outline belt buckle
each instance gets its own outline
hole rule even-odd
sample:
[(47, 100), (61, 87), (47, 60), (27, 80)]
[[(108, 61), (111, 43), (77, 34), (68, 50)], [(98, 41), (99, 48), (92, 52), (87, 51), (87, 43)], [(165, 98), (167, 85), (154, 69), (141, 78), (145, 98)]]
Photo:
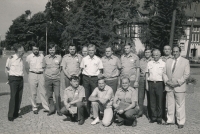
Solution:
[(156, 83), (156, 81), (152, 81), (155, 83)]

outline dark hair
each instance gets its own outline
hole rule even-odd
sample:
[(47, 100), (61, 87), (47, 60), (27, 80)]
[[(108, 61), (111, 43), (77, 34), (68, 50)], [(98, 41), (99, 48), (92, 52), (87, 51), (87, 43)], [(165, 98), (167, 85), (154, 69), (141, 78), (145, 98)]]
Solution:
[(74, 80), (79, 81), (79, 77), (74, 75), (72, 75), (70, 79), (70, 81)]
[(101, 77), (97, 79), (99, 80), (97, 81), (104, 80), (105, 83), (105, 81), (104, 77)]
[(177, 45), (172, 47), (174, 48), (172, 50), (176, 47), (180, 50), (178, 51), (181, 52), (181, 47)]
[(32, 42), (32, 47), (36, 47), (39, 48), (39, 45), (38, 44), (34, 42), (33, 44)]
[(111, 49), (113, 52), (113, 47), (110, 45), (106, 45), (105, 50), (108, 48), (112, 48)]
[(14, 51), (17, 52), (18, 50), (19, 49), (24, 46), (21, 45), (23, 44), (17, 43), (16, 42), (13, 46)]
[(169, 45), (164, 45), (163, 50), (164, 48), (164, 47), (169, 46), (171, 49), (171, 46)]
[(70, 43), (69, 46), (70, 47), (71, 46), (77, 48), (75, 44), (74, 43)]
[(135, 43), (130, 39), (129, 39), (125, 40), (124, 44), (125, 42), (124, 47), (128, 45), (129, 46), (132, 48), (133, 45), (131, 45)]
[(57, 51), (57, 45), (54, 43), (50, 43), (48, 47), (48, 49), (52, 49), (54, 46)]
[(148, 51), (149, 49), (152, 53), (152, 48), (151, 50), (148, 46), (147, 48), (145, 48), (144, 52)]
[(123, 79), (127, 79), (129, 82), (130, 84), (130, 79), (128, 77), (124, 77), (120, 80), (122, 81)]

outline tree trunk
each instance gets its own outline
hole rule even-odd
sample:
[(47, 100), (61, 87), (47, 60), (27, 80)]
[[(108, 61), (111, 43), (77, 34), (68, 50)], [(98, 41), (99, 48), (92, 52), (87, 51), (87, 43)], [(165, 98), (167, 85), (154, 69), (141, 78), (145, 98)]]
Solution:
[(195, 6), (193, 15), (192, 22), (189, 34), (189, 39), (187, 51), (186, 58), (189, 59), (190, 50), (191, 46), (192, 34), (192, 32), (194, 24), (194, 20), (196, 16), (197, 7), (198, 3), (198, 1), (197, 1)]
[(169, 44), (172, 48), (173, 46), (174, 35), (175, 27), (176, 13), (176, 9), (174, 9), (172, 19), (171, 29), (170, 36), (170, 40)]

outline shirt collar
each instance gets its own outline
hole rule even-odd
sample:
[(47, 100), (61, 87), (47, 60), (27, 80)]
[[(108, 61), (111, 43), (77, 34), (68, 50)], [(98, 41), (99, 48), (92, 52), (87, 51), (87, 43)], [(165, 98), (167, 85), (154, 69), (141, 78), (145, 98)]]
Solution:
[(103, 90), (101, 90), (98, 88), (100, 91), (107, 91), (108, 89), (106, 84)]
[(158, 61), (154, 61), (153, 59), (153, 63), (160, 64), (160, 62), (163, 60), (159, 59)]
[[(180, 56), (175, 60), (179, 61), (179, 60), (181, 56)], [(174, 60), (176, 59), (174, 58), (173, 58)]]
[(93, 59), (92, 60), (96, 58), (96, 55), (92, 56), (94, 57), (92, 58), (88, 55), (88, 59)]
[(69, 53), (69, 57), (77, 57), (79, 55), (77, 53), (73, 56), (70, 54)]
[(120, 88), (120, 91), (123, 92), (129, 92), (130, 90), (130, 85), (127, 90), (125, 90), (122, 88)]
[(112, 54), (110, 58), (109, 58), (105, 56), (105, 59), (113, 59), (113, 55)]
[(78, 90), (80, 88), (80, 84), (77, 88), (78, 89), (74, 89), (72, 86), (68, 86), (70, 87), (66, 89), (68, 90), (73, 91), (75, 90)]
[(167, 56), (164, 56), (165, 59), (169, 59), (174, 57), (171, 55)]
[(148, 62), (153, 60), (153, 58), (151, 57), (148, 59), (147, 60), (144, 56), (143, 61), (147, 61)]
[(38, 54), (38, 56), (37, 56), (32, 53), (32, 56), (35, 57), (40, 57), (41, 55), (42, 54)]
[(124, 54), (124, 57), (132, 57), (132, 53), (130, 52), (128, 55)]
[(54, 58), (53, 59), (57, 57), (55, 54), (54, 57), (52, 57), (49, 53), (49, 58), (50, 58)]
[(15, 58), (17, 61), (18, 59), (22, 60), (23, 59), (17, 56), (19, 55), (15, 54), (14, 53), (13, 58)]

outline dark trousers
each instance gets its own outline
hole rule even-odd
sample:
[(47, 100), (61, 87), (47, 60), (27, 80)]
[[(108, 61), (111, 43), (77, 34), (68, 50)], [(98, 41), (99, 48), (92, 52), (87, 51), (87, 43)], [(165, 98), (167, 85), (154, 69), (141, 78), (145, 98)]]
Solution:
[(143, 106), (145, 94), (145, 84), (146, 86), (144, 77), (140, 77), (139, 84), (138, 95), (138, 99), (139, 111), (139, 115), (143, 115), (144, 110)]
[[(47, 98), (49, 106), (50, 111), (48, 112), (52, 113), (56, 111), (57, 109), (57, 112), (60, 112), (61, 103), (60, 90), (60, 79), (52, 79), (45, 77), (45, 86), (47, 94)], [(53, 99), (53, 94), (54, 92), (56, 103), (56, 108), (55, 110), (55, 105)]]
[[(166, 122), (167, 118), (167, 113), (166, 100), (166, 96), (167, 92), (165, 90), (163, 93), (163, 120), (165, 120)], [(165, 88), (165, 87), (164, 86), (164, 88)]]
[(115, 79), (111, 80), (107, 80), (105, 81), (107, 85), (111, 87), (113, 90), (114, 96), (117, 90), (118, 84), (118, 78)]
[(119, 122), (121, 122), (125, 120), (126, 119), (130, 121), (134, 121), (135, 119), (136, 117), (137, 119), (138, 111), (139, 111), (138, 108), (133, 108), (135, 109), (130, 109), (125, 112), (122, 114), (116, 114), (116, 116)]
[(8, 116), (9, 118), (13, 118), (18, 116), (18, 114), (20, 107), (22, 99), (23, 89), (23, 83), (24, 85), (23, 77), (21, 76), (9, 76), (10, 93), (10, 100), (9, 105)]
[(92, 93), (94, 89), (98, 86), (98, 77), (96, 76), (91, 77), (84, 75), (83, 76), (83, 86), (85, 89), (85, 94), (87, 103), (87, 107), (88, 117), (90, 115), (91, 103), (88, 99)]
[[(77, 109), (78, 121), (86, 119), (85, 118), (85, 115), (84, 117), (85, 114), (84, 115), (85, 108), (85, 106), (83, 102), (78, 102), (74, 105), (78, 108)], [(65, 106), (61, 109), (61, 113), (67, 116), (70, 115), (68, 116), (72, 116), (67, 108)]]
[(152, 116), (151, 110), (150, 99), (150, 95), (149, 91), (146, 91), (147, 101), (147, 118), (149, 118), (149, 120)]
[(162, 112), (163, 106), (162, 108), (163, 104), (163, 87), (164, 83), (162, 81), (158, 82), (154, 82), (148, 81), (149, 86), (150, 102), (151, 111), (152, 113), (151, 120), (158, 121), (162, 121)]

